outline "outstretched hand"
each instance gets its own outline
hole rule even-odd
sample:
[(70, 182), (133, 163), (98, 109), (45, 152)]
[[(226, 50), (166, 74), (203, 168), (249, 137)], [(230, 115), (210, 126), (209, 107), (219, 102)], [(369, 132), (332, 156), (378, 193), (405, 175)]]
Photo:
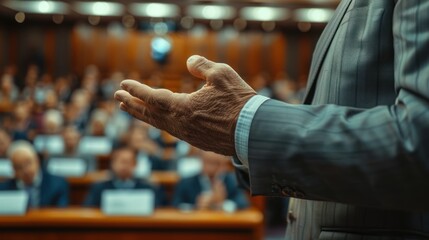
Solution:
[(206, 84), (199, 90), (190, 94), (174, 93), (165, 89), (153, 89), (134, 80), (124, 80), (121, 84), (122, 90), (115, 92), (115, 99), (121, 102), (120, 108), (137, 118), (169, 133), (199, 148), (229, 156), (235, 155), (234, 136), (236, 123), (240, 112), (245, 104), (256, 93), (229, 65), (213, 62), (201, 56), (191, 56), (187, 62), (188, 71), (196, 77), (205, 80)]

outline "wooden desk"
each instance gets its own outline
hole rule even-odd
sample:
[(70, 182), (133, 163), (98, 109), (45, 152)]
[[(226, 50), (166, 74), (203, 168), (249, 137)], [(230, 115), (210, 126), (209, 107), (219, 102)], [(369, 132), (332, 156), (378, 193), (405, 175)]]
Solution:
[[(89, 190), (90, 186), (94, 183), (107, 180), (109, 177), (109, 173), (107, 170), (101, 171), (93, 172), (81, 177), (71, 177), (67, 179), (70, 185), (70, 205), (81, 206)], [(179, 180), (179, 176), (176, 172), (168, 171), (165, 172), (161, 171), (153, 171), (149, 180), (153, 183), (161, 185), (165, 188), (166, 192), (171, 194), (173, 191), (176, 184)]]
[[(91, 185), (96, 182), (107, 180), (109, 177), (109, 173), (106, 169), (102, 171), (92, 172), (84, 176), (80, 177), (71, 177), (67, 178), (70, 186), (70, 206), (82, 206), (84, 200), (88, 192)], [(151, 182), (163, 186), (164, 190), (166, 191), (167, 199), (171, 199), (176, 184), (180, 178), (176, 172), (172, 171), (153, 171), (150, 180)], [(259, 196), (249, 198), (253, 207), (258, 208), (261, 212), (265, 211), (265, 197)], [(3, 179), (0, 179), (0, 183)]]
[(168, 239), (184, 239), (188, 240), (195, 239), (214, 240), (223, 239), (228, 240), (243, 239), (247, 240), (251, 239), (256, 240), (262, 239), (263, 233), (263, 216), (258, 210), (250, 209), (230, 214), (221, 212), (199, 211), (188, 213), (184, 213), (174, 209), (157, 209), (152, 216), (144, 217), (105, 216), (98, 209), (90, 209), (73, 208), (69, 209), (46, 209), (32, 210), (25, 216), (0, 216), (0, 239), (17, 240), (39, 239), (48, 240), (54, 239), (69, 240), (120, 239), (155, 239), (159, 240)]

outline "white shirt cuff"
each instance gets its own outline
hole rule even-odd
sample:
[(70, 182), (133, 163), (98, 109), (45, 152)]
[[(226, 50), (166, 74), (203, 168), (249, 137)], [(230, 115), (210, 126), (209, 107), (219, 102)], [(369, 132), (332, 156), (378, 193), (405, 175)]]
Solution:
[(251, 126), (253, 118), (255, 114), (258, 109), (268, 98), (260, 95), (256, 95), (249, 99), (241, 111), (238, 118), (235, 133), (235, 148), (237, 156), (240, 162), (248, 169), (248, 144)]

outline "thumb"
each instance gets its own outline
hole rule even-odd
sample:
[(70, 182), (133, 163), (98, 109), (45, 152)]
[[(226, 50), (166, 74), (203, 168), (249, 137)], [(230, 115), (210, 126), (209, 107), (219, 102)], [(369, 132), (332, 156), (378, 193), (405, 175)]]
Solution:
[(187, 67), (189, 72), (194, 76), (201, 79), (207, 80), (209, 72), (208, 70), (212, 69), (218, 63), (216, 63), (205, 58), (201, 56), (196, 55), (190, 56), (187, 61)]
[(189, 57), (187, 61), (187, 66), (190, 73), (194, 76), (201, 79), (206, 80), (208, 84), (214, 84), (216, 85), (228, 83), (228, 84), (239, 85), (246, 88), (250, 88), (238, 74), (229, 65), (222, 63), (217, 63), (209, 60), (201, 56), (195, 55)]

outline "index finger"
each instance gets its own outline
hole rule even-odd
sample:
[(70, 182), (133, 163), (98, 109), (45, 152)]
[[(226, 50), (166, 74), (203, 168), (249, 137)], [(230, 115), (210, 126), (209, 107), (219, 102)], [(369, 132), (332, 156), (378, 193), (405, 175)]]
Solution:
[(138, 82), (134, 80), (125, 80), (121, 82), (121, 88), (126, 91), (131, 95), (141, 100), (148, 105), (154, 106), (159, 108), (166, 109), (170, 106), (174, 96), (172, 92), (166, 89), (154, 89), (144, 84)]

